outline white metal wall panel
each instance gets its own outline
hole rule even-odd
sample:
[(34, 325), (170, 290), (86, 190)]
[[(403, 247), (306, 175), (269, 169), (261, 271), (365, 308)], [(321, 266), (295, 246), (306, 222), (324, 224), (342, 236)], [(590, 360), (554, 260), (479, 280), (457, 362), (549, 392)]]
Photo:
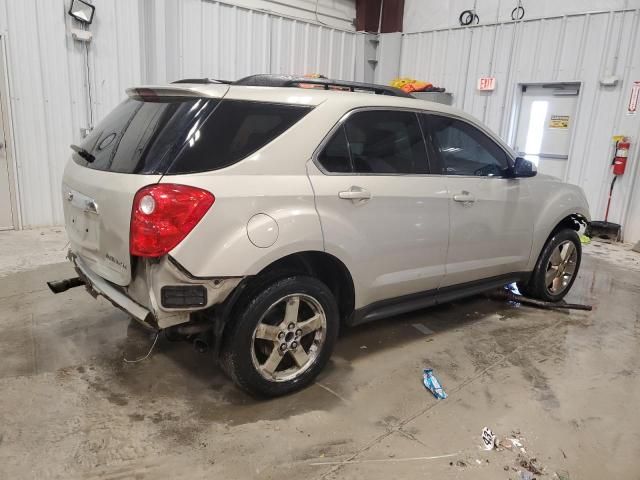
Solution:
[[(508, 140), (518, 84), (542, 82), (581, 82), (581, 90), (566, 180), (584, 187), (595, 219), (603, 217), (608, 187), (611, 180), (610, 165), (613, 149), (611, 138), (614, 134), (625, 134), (633, 138), (630, 162), (631, 169), (616, 183), (610, 219), (625, 225), (625, 237), (630, 240), (640, 240), (640, 195), (632, 200), (632, 187), (640, 188), (639, 169), (640, 116), (625, 116), (632, 83), (640, 80), (640, 55), (639, 42), (640, 10), (627, 10), (587, 14), (580, 14), (515, 23), (511, 22), (463, 28), (459, 27), (403, 35), (400, 74), (427, 80), (454, 92), (454, 105), (479, 118)], [(476, 91), (476, 81), (482, 75), (496, 76), (497, 89), (493, 93)], [(615, 87), (602, 87), (599, 82), (605, 75), (617, 74), (621, 82)]]
[[(70, 154), (69, 144), (79, 142), (81, 138), (80, 129), (89, 126), (85, 45), (72, 39), (67, 30), (71, 20), (67, 14), (68, 2), (63, 0), (30, 0), (18, 1), (4, 0), (0, 6), (0, 12), (6, 12), (0, 20), (0, 34), (6, 38), (10, 89), (10, 102), (13, 124), (19, 193), (19, 201), (23, 227), (58, 224), (63, 222), (60, 187), (63, 168)], [(122, 99), (125, 86), (140, 83), (140, 64), (138, 3), (127, 0), (96, 1), (97, 11), (96, 20), (92, 26), (94, 38), (89, 47), (90, 76), (94, 122), (100, 119)]]
[[(63, 18), (63, 2), (39, 2), (29, 0), (22, 2), (7, 2), (4, 8), (6, 15), (2, 33), (6, 36), (10, 81), (10, 102), (12, 113), (19, 193), (24, 224), (48, 224), (61, 221), (60, 186), (61, 169), (68, 156), (68, 145), (61, 144), (60, 138), (70, 138), (73, 121), (72, 100), (66, 68), (68, 59), (65, 50), (66, 35), (64, 22), (52, 22), (51, 18)], [(9, 25), (9, 32), (16, 35), (6, 35)]]
[(225, 0), (226, 3), (230, 3), (254, 11), (260, 11), (273, 14), (277, 16), (287, 16), (294, 17), (304, 22), (324, 23), (328, 26), (352, 31), (355, 30), (353, 20), (356, 16), (356, 11), (355, 0)]
[[(89, 127), (88, 88), (90, 83), (94, 126), (123, 99), (125, 88), (144, 83), (161, 83), (187, 77), (212, 77), (232, 80), (255, 73), (295, 73), (320, 72), (340, 79), (353, 80), (355, 73), (357, 34), (349, 30), (343, 30), (263, 11), (240, 7), (227, 2), (204, 0), (94, 0), (96, 15), (90, 29), (94, 36), (89, 46), (89, 84), (85, 67), (86, 45), (73, 40), (68, 30), (73, 21), (67, 14), (70, 0), (0, 0), (0, 32), (7, 45), (9, 79), (21, 217), (24, 227), (63, 223), (60, 186), (63, 169), (70, 154), (69, 144), (81, 142), (80, 128)], [(331, 14), (350, 8), (349, 0), (321, 0), (320, 11)], [(299, 0), (300, 12), (308, 16), (309, 1)], [(293, 2), (287, 9), (295, 13), (297, 3)], [(260, 0), (256, 5), (277, 4)], [(251, 5), (254, 0), (243, 0), (243, 4)]]
[(96, 16), (100, 15), (100, 20), (92, 30), (94, 37), (90, 47), (90, 61), (91, 83), (94, 90), (93, 96), (94, 118), (101, 119), (118, 103), (123, 99), (125, 88), (141, 83), (142, 74), (140, 46), (141, 22), (137, 1), (123, 0), (104, 1), (97, 4)]
[(356, 56), (356, 33), (223, 3), (209, 0), (184, 0), (176, 4), (176, 12), (179, 47), (179, 54), (166, 58), (168, 78), (150, 79), (154, 81), (171, 81), (178, 78), (205, 77), (234, 80), (254, 73), (322, 73), (332, 77), (348, 80), (354, 80)]
[[(503, 22), (510, 21), (512, 9), (517, 5), (517, 1), (491, 0), (450, 0), (446, 1), (438, 0), (405, 0), (404, 17), (404, 31), (408, 33), (427, 31), (459, 25), (459, 16), (462, 11), (474, 7), (482, 24), (498, 21)], [(522, 2), (528, 19), (558, 16), (601, 10), (617, 10), (631, 8), (640, 8), (640, 0), (531, 0)]]
[(321, 73), (331, 78), (346, 80), (354, 80), (355, 66), (355, 47), (357, 34), (288, 19), (282, 18), (272, 18), (271, 24), (272, 30), (272, 43), (270, 68), (269, 73), (290, 73), (294, 74)]

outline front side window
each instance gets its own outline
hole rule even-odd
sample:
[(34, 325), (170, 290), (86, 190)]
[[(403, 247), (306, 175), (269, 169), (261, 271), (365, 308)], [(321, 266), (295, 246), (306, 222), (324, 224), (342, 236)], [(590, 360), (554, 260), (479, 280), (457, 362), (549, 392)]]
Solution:
[(507, 154), (487, 135), (475, 127), (464, 121), (449, 117), (433, 115), (423, 115), (423, 120), (426, 132), (428, 132), (443, 163), (443, 174), (448, 175), (481, 176), (505, 176), (509, 167)]
[(426, 149), (416, 114), (412, 112), (388, 110), (368, 110), (356, 112), (349, 116), (343, 126), (336, 130), (318, 158), (319, 162), (326, 171), (334, 173), (397, 174), (425, 174), (429, 172)]

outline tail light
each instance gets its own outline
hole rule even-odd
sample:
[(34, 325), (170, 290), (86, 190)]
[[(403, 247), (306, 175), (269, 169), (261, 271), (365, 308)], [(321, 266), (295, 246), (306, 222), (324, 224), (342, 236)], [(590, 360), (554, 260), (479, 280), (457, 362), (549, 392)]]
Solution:
[(215, 201), (214, 195), (207, 191), (194, 187), (176, 184), (157, 184), (144, 187), (137, 192), (134, 198), (132, 210), (130, 230), (130, 255), (146, 257), (159, 257), (167, 253), (180, 243), (191, 231), (203, 217)]

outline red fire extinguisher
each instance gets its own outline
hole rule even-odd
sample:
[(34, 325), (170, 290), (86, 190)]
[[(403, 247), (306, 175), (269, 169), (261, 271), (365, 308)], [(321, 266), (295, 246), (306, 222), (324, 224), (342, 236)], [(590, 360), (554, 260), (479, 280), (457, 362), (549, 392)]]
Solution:
[(604, 221), (591, 221), (587, 229), (587, 235), (591, 237), (597, 237), (616, 240), (620, 240), (621, 230), (621, 225), (616, 223), (610, 222), (608, 220), (614, 186), (619, 176), (624, 174), (626, 167), (630, 145), (630, 141), (628, 137), (618, 136), (613, 138), (616, 141), (614, 149), (615, 153), (611, 163), (613, 176), (612, 181), (610, 185), (606, 207)]
[(625, 172), (630, 145), (630, 141), (627, 137), (623, 137), (616, 141), (615, 151), (615, 155), (612, 163), (614, 176), (610, 186), (605, 216), (605, 223), (608, 223), (608, 216), (610, 208), (612, 195), (617, 178)]
[(613, 173), (615, 176), (624, 174), (629, 152), (630, 144), (629, 139), (625, 138), (617, 142), (616, 147), (616, 151), (615, 156), (612, 163), (613, 167)]

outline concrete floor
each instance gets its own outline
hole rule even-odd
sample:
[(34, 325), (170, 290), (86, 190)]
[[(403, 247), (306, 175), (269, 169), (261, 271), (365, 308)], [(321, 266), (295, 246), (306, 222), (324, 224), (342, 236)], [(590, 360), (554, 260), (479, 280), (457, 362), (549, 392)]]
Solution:
[[(104, 300), (94, 300), (80, 288), (54, 297), (43, 282), (72, 274), (67, 264), (26, 262), (23, 268), (10, 268), (11, 260), (0, 259), (0, 326), (0, 478), (158, 479), (163, 478), (290, 478), (325, 479), (450, 478), (497, 479), (520, 478), (517, 451), (482, 451), (480, 433), (485, 425), (502, 437), (519, 430), (527, 457), (535, 457), (546, 478), (597, 479), (637, 479), (640, 468), (640, 347), (640, 254), (601, 243), (589, 246), (580, 275), (567, 300), (594, 304), (594, 312), (550, 312), (502, 303), (478, 297), (344, 331), (330, 364), (316, 384), (293, 396), (258, 402), (238, 391), (220, 372), (209, 355), (196, 353), (189, 345), (160, 340), (150, 359), (132, 365), (122, 361), (145, 354), (151, 337)], [(422, 367), (432, 366), (450, 397), (437, 401), (421, 385)]]

